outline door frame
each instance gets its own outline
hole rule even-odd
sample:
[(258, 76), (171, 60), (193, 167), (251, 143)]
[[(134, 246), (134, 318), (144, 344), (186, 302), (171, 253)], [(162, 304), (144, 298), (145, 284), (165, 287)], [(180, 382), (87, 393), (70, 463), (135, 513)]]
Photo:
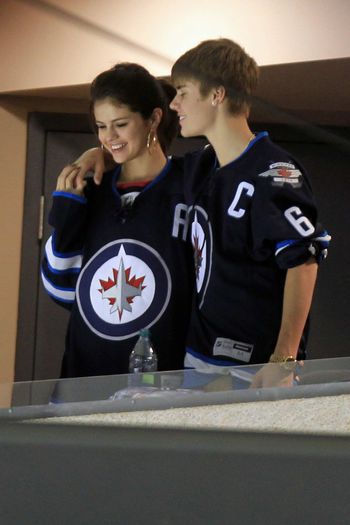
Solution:
[(15, 370), (15, 381), (31, 381), (34, 373), (37, 313), (37, 300), (40, 283), (40, 257), (41, 241), (38, 235), (42, 211), (40, 201), (44, 191), (44, 185), (45, 155), (47, 134), (54, 131), (92, 133), (93, 131), (88, 114), (33, 112), (28, 114), (28, 129), (25, 189), (23, 207), (23, 220), (21, 254), (20, 281), (18, 301), (18, 313)]

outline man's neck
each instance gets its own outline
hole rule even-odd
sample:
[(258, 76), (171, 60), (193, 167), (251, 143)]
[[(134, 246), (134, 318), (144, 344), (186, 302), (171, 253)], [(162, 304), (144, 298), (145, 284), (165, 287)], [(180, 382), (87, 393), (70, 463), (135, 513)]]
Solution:
[(233, 161), (243, 153), (255, 136), (250, 129), (245, 115), (233, 116), (228, 116), (223, 114), (219, 116), (207, 137), (215, 150), (220, 166), (223, 166)]

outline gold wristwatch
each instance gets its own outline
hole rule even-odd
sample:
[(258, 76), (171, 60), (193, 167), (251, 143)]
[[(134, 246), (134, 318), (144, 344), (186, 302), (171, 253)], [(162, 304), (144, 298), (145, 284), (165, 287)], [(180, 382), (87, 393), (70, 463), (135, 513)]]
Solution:
[(294, 357), (290, 355), (288, 356), (278, 355), (273, 353), (270, 357), (269, 360), (270, 363), (278, 363), (287, 371), (293, 371), (297, 362), (297, 361)]

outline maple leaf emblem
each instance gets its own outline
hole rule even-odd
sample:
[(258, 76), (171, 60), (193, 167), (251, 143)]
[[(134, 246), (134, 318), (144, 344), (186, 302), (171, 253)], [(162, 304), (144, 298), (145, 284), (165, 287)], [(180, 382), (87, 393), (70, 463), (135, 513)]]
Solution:
[(141, 295), (143, 289), (147, 286), (143, 286), (144, 276), (137, 278), (134, 276), (131, 277), (131, 267), (125, 269), (124, 262), (121, 258), (118, 271), (113, 267), (113, 278), (108, 277), (108, 280), (99, 279), (102, 289), (98, 289), (102, 295), (102, 299), (106, 299), (111, 306), (110, 313), (118, 312), (119, 320), (121, 320), (124, 311), (132, 312), (132, 305), (134, 298)]
[(292, 171), (291, 171), (284, 167), (285, 168), (282, 168), (278, 169), (278, 175), (282, 177), (288, 177), (292, 176)]
[(198, 279), (199, 275), (199, 272), (202, 265), (203, 259), (202, 253), (205, 242), (205, 239), (203, 242), (202, 246), (200, 246), (199, 241), (199, 237), (197, 233), (193, 236), (194, 261), (196, 278)]

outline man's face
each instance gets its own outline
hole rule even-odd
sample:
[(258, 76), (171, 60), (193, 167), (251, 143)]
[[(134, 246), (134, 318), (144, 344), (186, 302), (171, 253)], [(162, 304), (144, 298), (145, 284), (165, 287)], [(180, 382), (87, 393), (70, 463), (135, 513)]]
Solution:
[(203, 135), (207, 136), (211, 124), (213, 120), (214, 113), (211, 101), (211, 94), (205, 97), (201, 94), (199, 82), (194, 80), (178, 80), (175, 86), (177, 91), (176, 95), (170, 104), (170, 108), (178, 113), (182, 136), (187, 137)]

